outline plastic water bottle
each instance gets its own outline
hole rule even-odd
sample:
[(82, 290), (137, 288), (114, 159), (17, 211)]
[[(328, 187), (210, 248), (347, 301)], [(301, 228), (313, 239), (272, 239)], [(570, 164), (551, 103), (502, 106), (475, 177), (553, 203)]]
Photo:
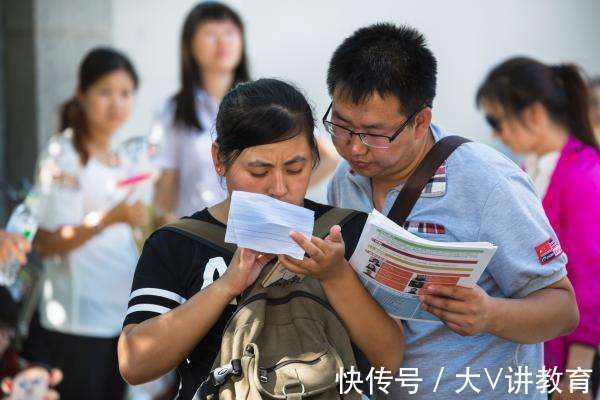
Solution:
[[(31, 193), (27, 200), (16, 207), (10, 217), (6, 227), (6, 231), (17, 234), (22, 236), (31, 243), (34, 238), (38, 228), (38, 223), (33, 209), (34, 197)], [(0, 266), (0, 285), (11, 286), (15, 281), (20, 268), (20, 264), (17, 258), (13, 256), (7, 262)]]

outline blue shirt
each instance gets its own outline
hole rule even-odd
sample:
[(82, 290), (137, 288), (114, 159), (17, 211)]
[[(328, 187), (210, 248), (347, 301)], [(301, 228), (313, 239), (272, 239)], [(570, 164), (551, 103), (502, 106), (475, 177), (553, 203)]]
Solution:
[[(521, 298), (558, 281), (566, 276), (566, 256), (562, 254), (543, 264), (535, 249), (550, 240), (559, 241), (550, 225), (531, 181), (514, 163), (488, 146), (477, 143), (466, 143), (455, 150), (424, 191), (407, 219), (406, 227), (418, 236), (434, 241), (488, 241), (499, 247), (478, 283), (491, 297)], [(543, 343), (523, 345), (485, 333), (464, 337), (455, 333), (439, 322), (402, 321), (407, 342), (402, 368), (418, 368), (418, 391), (409, 397), (416, 399), (454, 399), (460, 396), (494, 399), (516, 398), (547, 399), (537, 387), (537, 375), (543, 367)], [(370, 179), (354, 173), (347, 162), (343, 161), (329, 184), (328, 199), (331, 205), (369, 212), (373, 209), (371, 185)], [(518, 378), (515, 374), (520, 369), (524, 373), (526, 366), (530, 375), (520, 379), (533, 382), (526, 385), (522, 383), (518, 394), (508, 395), (510, 378), (516, 390)], [(406, 398), (411, 388), (396, 381), (390, 386), (391, 398)], [(387, 193), (382, 212), (387, 215), (401, 188), (401, 184)], [(450, 134), (431, 124), (431, 131), (436, 141)], [(466, 380), (467, 366), (471, 375), (480, 375), (470, 379), (471, 384), (460, 391)], [(473, 387), (480, 390), (479, 395)]]

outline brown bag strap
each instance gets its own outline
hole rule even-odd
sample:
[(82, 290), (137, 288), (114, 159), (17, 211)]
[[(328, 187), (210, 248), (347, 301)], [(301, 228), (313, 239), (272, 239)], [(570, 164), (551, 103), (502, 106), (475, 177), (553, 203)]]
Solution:
[(313, 229), (313, 236), (321, 238), (325, 238), (329, 233), (331, 227), (335, 225), (342, 225), (353, 217), (360, 212), (358, 211), (342, 208), (333, 207), (327, 211), (316, 220)]
[(461, 145), (471, 141), (460, 136), (447, 136), (436, 142), (420, 163), (417, 168), (408, 179), (388, 213), (388, 217), (398, 225), (403, 226), (412, 209), (419, 198), (424, 188), (440, 166), (452, 153), (457, 148)]
[(202, 241), (216, 247), (221, 251), (233, 254), (237, 250), (237, 245), (224, 242), (226, 230), (224, 226), (191, 218), (183, 218), (164, 226), (160, 229), (168, 230), (176, 232), (197, 241)]

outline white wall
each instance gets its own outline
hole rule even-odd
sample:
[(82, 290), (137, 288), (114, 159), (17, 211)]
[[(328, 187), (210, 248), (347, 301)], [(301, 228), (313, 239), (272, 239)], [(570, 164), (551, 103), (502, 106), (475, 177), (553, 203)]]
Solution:
[[(531, 55), (546, 62), (575, 61), (592, 73), (600, 73), (600, 0), (511, 0), (499, 1), (453, 0), (406, 1), (402, 0), (308, 0), (302, 1), (280, 0), (231, 0), (226, 2), (241, 13), (247, 27), (247, 41), (253, 77), (279, 77), (292, 81), (305, 91), (320, 118), (329, 101), (325, 83), (327, 65), (334, 48), (358, 27), (379, 21), (387, 21), (410, 24), (423, 32), (439, 62), (438, 95), (434, 104), (434, 120), (457, 133), (483, 141), (489, 141), (489, 130), (474, 106), (474, 93), (485, 74), (495, 63), (514, 55)], [(131, 56), (142, 76), (136, 112), (125, 130), (130, 134), (143, 132), (149, 125), (152, 112), (176, 89), (179, 73), (179, 36), (184, 17), (196, 0), (113, 0), (112, 42)]]

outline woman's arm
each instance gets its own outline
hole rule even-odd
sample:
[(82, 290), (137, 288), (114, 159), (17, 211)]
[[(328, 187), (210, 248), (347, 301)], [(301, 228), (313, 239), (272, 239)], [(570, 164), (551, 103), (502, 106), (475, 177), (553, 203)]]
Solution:
[(183, 361), (214, 325), (227, 305), (247, 287), (255, 281), (262, 268), (270, 259), (251, 250), (239, 249), (235, 254), (226, 272), (223, 276), (179, 306), (167, 313), (147, 320), (139, 324), (130, 324), (125, 327), (119, 339), (118, 349), (119, 367), (122, 376), (130, 384), (140, 384), (157, 378), (171, 370)]
[(76, 226), (64, 226), (53, 232), (43, 229), (39, 229), (34, 241), (34, 247), (40, 256), (46, 257), (58, 254), (65, 254), (81, 246), (93, 237), (101, 230), (116, 223), (126, 223), (134, 227), (141, 226), (146, 223), (147, 216), (145, 207), (139, 201), (131, 205), (127, 204), (127, 198), (118, 204), (106, 213), (97, 224), (90, 224), (86, 223)]
[(224, 309), (234, 297), (223, 280), (219, 279), (192, 297), (188, 301), (165, 314), (147, 320), (139, 324), (126, 325), (119, 339), (118, 348), (119, 367), (122, 377), (130, 384), (135, 385), (147, 382), (157, 378), (173, 369), (181, 363), (218, 320)]
[(173, 221), (177, 218), (174, 214), (177, 201), (177, 196), (178, 170), (162, 170), (161, 174), (155, 185), (154, 198), (154, 203), (156, 207), (158, 221), (156, 222), (159, 226)]
[(307, 275), (319, 279), (324, 289), (329, 301), (343, 321), (352, 341), (362, 350), (373, 367), (377, 368), (382, 367), (386, 370), (393, 372), (399, 368), (403, 357), (404, 349), (403, 330), (376, 302), (363, 286), (350, 264), (344, 258), (344, 244), (339, 226), (334, 226), (325, 240), (314, 237), (310, 240), (297, 233), (291, 233), (292, 238), (305, 250), (309, 257), (305, 257), (303, 261), (296, 261), (284, 256), (279, 257), (283, 265), (292, 272)]

